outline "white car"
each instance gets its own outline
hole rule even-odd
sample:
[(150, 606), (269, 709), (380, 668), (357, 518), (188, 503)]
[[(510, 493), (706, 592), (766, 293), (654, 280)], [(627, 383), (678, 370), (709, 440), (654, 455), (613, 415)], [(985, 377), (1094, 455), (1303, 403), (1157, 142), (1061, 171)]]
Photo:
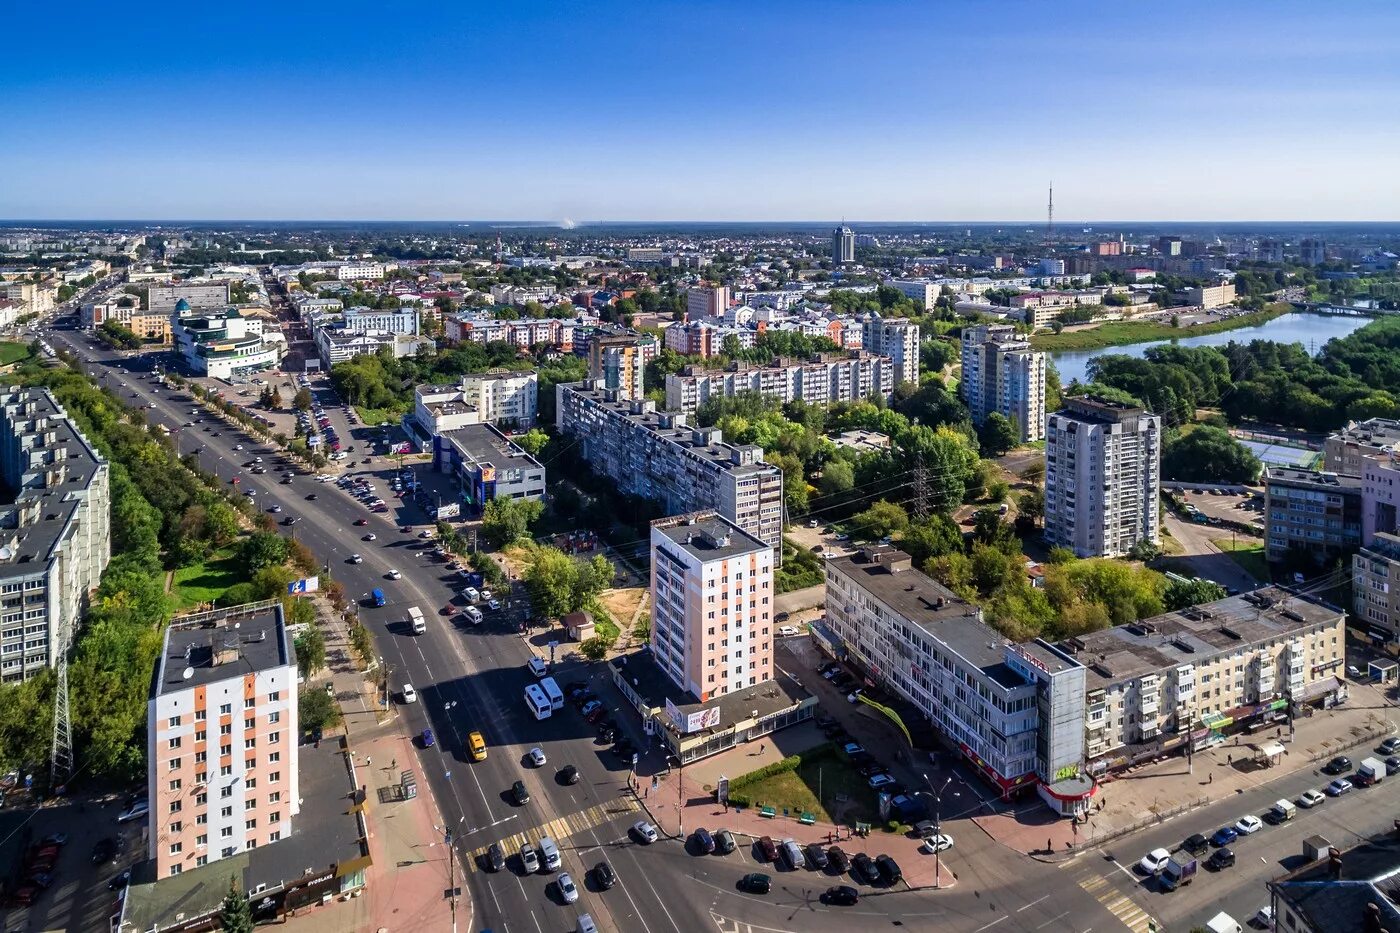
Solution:
[(420, 531), (417, 537), (421, 539), (427, 539), (433, 537), (433, 532), (428, 530)]
[(397, 580), (401, 579), (401, 573), (395, 569), (391, 569), (387, 574), (387, 578), (393, 580)]
[(245, 448), (240, 444), (236, 444), (233, 449), (237, 451), (241, 451)]
[(659, 837), (655, 826), (646, 820), (638, 820), (631, 828), (634, 834), (645, 844), (649, 844), (655, 842)]
[(800, 633), (796, 627), (788, 625), (779, 626), (778, 633), (779, 636), (786, 637), (796, 636)]
[(416, 702), (418, 697), (415, 689), (411, 684), (405, 683), (402, 689), (403, 702), (407, 704)]
[(149, 810), (149, 800), (144, 798), (137, 801), (129, 808), (117, 816), (117, 823), (124, 823), (145, 817)]
[(1171, 854), (1166, 848), (1156, 848), (1143, 857), (1138, 864), (1138, 868), (1144, 875), (1156, 875), (1171, 858)]
[(1325, 795), (1314, 789), (1310, 789), (1302, 793), (1297, 800), (1298, 805), (1305, 808), (1311, 808), (1326, 801)]
[(496, 599), (490, 599), (487, 604), (490, 610), (499, 610), (500, 604)]
[(528, 751), (528, 756), (532, 765), (536, 767), (540, 767), (546, 764), (546, 755), (540, 747), (533, 747)]
[(492, 591), (486, 588), (482, 588), (479, 594), (481, 600), (490, 601), (493, 599)]
[(349, 559), (351, 563), (356, 564), (360, 564), (364, 561), (361, 555), (357, 553), (351, 555)]
[(566, 903), (573, 903), (577, 901), (579, 896), (577, 889), (572, 879), (568, 873), (562, 873), (557, 880), (558, 888)]
[(954, 840), (950, 835), (944, 834), (940, 834), (927, 838), (920, 847), (920, 851), (930, 854), (945, 851), (952, 848), (954, 844)]
[(1246, 815), (1238, 820), (1234, 828), (1239, 835), (1250, 835), (1260, 830), (1263, 826), (1261, 819), (1254, 815)]

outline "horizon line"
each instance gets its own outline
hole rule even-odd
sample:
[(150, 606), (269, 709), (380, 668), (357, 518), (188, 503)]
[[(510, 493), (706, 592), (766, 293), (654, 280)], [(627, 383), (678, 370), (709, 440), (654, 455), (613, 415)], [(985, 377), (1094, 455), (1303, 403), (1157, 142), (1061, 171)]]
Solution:
[[(1029, 219), (972, 220), (785, 219), (781, 218), (708, 220), (688, 218), (659, 219), (555, 220), (520, 218), (478, 218), (474, 219), (446, 218), (316, 218), (312, 217), (254, 218), (217, 217), (205, 218), (62, 217), (41, 218), (0, 218), (0, 227), (52, 223), (121, 223), (158, 225), (228, 223), (249, 224), (264, 223), (351, 224), (416, 223), (478, 225), (517, 225), (571, 230), (582, 227), (624, 224), (766, 224), (925, 225), (1022, 225), (1044, 228), (1045, 218)], [(1364, 225), (1400, 224), (1400, 218), (1379, 220), (1325, 219), (1257, 219), (1251, 218), (1215, 219), (1159, 218), (1138, 220), (1112, 219), (1089, 219), (1065, 221), (1064, 226), (1111, 224), (1340, 224)]]

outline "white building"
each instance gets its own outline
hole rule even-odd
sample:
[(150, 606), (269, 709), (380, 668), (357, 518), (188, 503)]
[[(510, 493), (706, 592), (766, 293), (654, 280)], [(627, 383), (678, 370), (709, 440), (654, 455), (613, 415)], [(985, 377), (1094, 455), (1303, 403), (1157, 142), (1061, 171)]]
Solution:
[(799, 400), (820, 405), (857, 401), (878, 395), (888, 402), (892, 399), (894, 386), (892, 362), (887, 358), (861, 351), (854, 351), (848, 354), (821, 354), (811, 360), (799, 362), (780, 360), (762, 365), (737, 362), (722, 370), (707, 370), (688, 366), (684, 372), (668, 374), (666, 378), (666, 406), (669, 410), (693, 412), (713, 397), (730, 397), (749, 390), (784, 402)]
[(486, 373), (464, 375), (457, 386), (420, 385), (416, 388), (414, 419), (425, 434), (430, 436), (474, 424), (488, 423), (524, 429), (533, 426), (537, 415), (538, 374), (534, 371), (494, 370)]
[(419, 309), (415, 306), (410, 305), (393, 309), (375, 309), (363, 306), (354, 306), (344, 310), (342, 317), (344, 331), (350, 333), (387, 333), (413, 335), (419, 334)]
[(1018, 431), (1018, 440), (1023, 443), (1041, 440), (1045, 435), (1045, 394), (1046, 354), (1030, 349), (1029, 342), (1019, 337), (1010, 325), (979, 325), (963, 327), (961, 349), (962, 374), (960, 383), (975, 426), (983, 424), (990, 413), (997, 412), (1012, 420)]
[(920, 334), (918, 325), (906, 319), (899, 318), (885, 319), (876, 313), (871, 312), (860, 317), (862, 329), (862, 344), (863, 348), (879, 355), (889, 357), (894, 367), (895, 383), (908, 382), (918, 383), (920, 360), (919, 352)]
[(557, 291), (556, 287), (551, 285), (518, 286), (506, 284), (491, 285), (491, 299), (498, 304), (523, 305), (532, 301), (541, 302), (555, 296)]
[(932, 310), (941, 290), (938, 283), (927, 280), (891, 280), (886, 283), (917, 303), (926, 311)]
[(264, 334), (262, 321), (233, 309), (201, 315), (187, 309), (182, 298), (171, 320), (171, 330), (175, 348), (190, 373), (228, 380), (236, 379), (276, 366), (285, 350), (285, 342), (280, 331)]
[(773, 548), (709, 510), (655, 520), (651, 527), (651, 584), (652, 624), (650, 644), (659, 667), (676, 686), (705, 701), (770, 680), (773, 675)]
[(381, 263), (355, 262), (348, 262), (338, 266), (335, 271), (338, 279), (344, 281), (380, 280), (384, 278), (387, 268)]
[(1160, 418), (1143, 409), (1086, 397), (1068, 397), (1064, 409), (1048, 416), (1046, 434), (1045, 539), (1049, 545), (1070, 548), (1079, 557), (1124, 557), (1140, 540), (1159, 545)]

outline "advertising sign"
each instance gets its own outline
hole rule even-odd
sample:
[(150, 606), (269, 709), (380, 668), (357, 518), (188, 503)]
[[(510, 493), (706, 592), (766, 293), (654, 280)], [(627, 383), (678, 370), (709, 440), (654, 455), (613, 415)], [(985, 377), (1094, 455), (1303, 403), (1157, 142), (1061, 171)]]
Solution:
[(319, 578), (315, 576), (297, 580), (288, 584), (288, 593), (292, 595), (305, 594), (317, 592), (319, 588)]
[(444, 520), (459, 517), (461, 509), (459, 503), (454, 502), (440, 505), (436, 510), (435, 516), (437, 520)]
[(666, 714), (676, 729), (683, 734), (688, 734), (717, 726), (720, 721), (720, 707), (711, 707), (687, 714), (682, 712), (668, 697), (666, 704)]

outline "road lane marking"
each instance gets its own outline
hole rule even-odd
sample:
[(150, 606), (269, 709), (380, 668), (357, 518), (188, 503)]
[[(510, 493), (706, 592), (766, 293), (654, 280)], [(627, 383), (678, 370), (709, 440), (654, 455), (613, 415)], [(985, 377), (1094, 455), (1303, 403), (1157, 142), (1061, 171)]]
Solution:
[(995, 926), (1003, 921), (1007, 919), (1008, 915), (1002, 915), (1002, 916), (991, 922), (979, 927), (975, 933), (980, 933), (983, 931)]
[(1049, 895), (1045, 895), (1040, 898), (1025, 905), (1017, 909), (1017, 913), (1021, 912), (1032, 907), (1036, 904), (1048, 899)]

